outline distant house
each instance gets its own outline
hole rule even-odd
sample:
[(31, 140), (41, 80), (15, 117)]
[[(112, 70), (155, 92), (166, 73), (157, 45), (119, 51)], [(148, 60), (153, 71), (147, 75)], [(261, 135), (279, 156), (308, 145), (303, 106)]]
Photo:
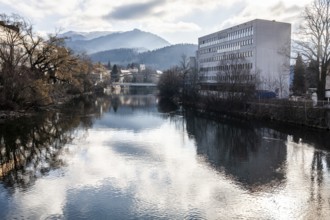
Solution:
[(106, 67), (102, 65), (96, 64), (95, 66), (94, 64), (93, 70), (91, 74), (91, 77), (95, 85), (96, 85), (105, 81), (110, 78), (110, 72)]
[(139, 69), (140, 67), (140, 71), (142, 71), (146, 70), (146, 65), (144, 64), (140, 64)]
[(4, 21), (0, 21), (0, 31), (2, 28), (2, 32), (4, 28), (9, 29), (13, 31), (18, 33), (19, 32), (19, 28), (17, 26), (13, 25), (7, 25)]
[(135, 67), (134, 68), (122, 69), (121, 70), (120, 76), (119, 78), (119, 82), (132, 82), (134, 77), (139, 73), (139, 69)]
[(152, 83), (156, 83), (156, 85), (159, 81), (160, 77), (163, 73), (163, 72), (159, 70), (155, 70), (157, 71), (153, 74), (151, 74), (151, 81)]

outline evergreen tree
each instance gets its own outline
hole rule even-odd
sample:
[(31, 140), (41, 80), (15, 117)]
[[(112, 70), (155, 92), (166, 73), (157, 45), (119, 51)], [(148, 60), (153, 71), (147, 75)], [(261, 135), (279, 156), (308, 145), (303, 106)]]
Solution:
[(310, 61), (308, 66), (306, 70), (305, 76), (306, 88), (317, 88), (318, 82), (318, 63), (316, 61), (312, 60), (313, 61)]
[(119, 78), (119, 70), (116, 64), (115, 64), (112, 69), (111, 74), (111, 78), (112, 82), (118, 82)]
[(110, 60), (109, 59), (107, 66), (107, 67), (110, 71), (112, 68)]
[(305, 94), (306, 90), (305, 81), (305, 68), (304, 63), (300, 54), (298, 54), (295, 65), (294, 70), (293, 88), (293, 94), (296, 95), (301, 95)]

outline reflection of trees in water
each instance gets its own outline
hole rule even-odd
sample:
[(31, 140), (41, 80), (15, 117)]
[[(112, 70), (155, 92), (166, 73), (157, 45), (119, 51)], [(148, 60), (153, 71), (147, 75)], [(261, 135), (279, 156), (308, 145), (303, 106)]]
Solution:
[(330, 156), (327, 152), (319, 150), (314, 150), (312, 162), (310, 172), (310, 193), (309, 202), (311, 205), (311, 211), (315, 214), (314, 218), (324, 219), (324, 215), (329, 216), (323, 211), (329, 209), (330, 204), (328, 187), (326, 186), (325, 177), (330, 169)]
[(311, 145), (318, 149), (324, 149), (329, 151), (330, 149), (330, 131), (325, 130), (321, 129), (311, 129), (307, 127), (300, 126), (296, 126), (284, 125), (280, 123), (266, 123), (265, 126), (289, 135), (292, 137), (292, 141), (296, 143), (300, 143), (300, 142)]
[(148, 95), (152, 94), (156, 95), (158, 90), (157, 89), (156, 87), (134, 87), (132, 86), (128, 88), (124, 94), (133, 95)]
[[(195, 138), (198, 154), (206, 157), (210, 164), (236, 181), (247, 189), (253, 192), (276, 190), (285, 183), (289, 193), (295, 193), (303, 190), (302, 195), (297, 195), (297, 199), (301, 199), (304, 204), (307, 203), (305, 214), (305, 219), (326, 219), (330, 213), (330, 195), (329, 186), (330, 154), (327, 147), (329, 136), (327, 131), (314, 131), (287, 126), (268, 124), (271, 128), (267, 128), (260, 123), (252, 123), (254, 124), (236, 122), (232, 120), (225, 120), (217, 122), (197, 117), (192, 113), (187, 112), (186, 118), (187, 130), (191, 138)], [(291, 142), (302, 143), (297, 145)]]
[(246, 123), (224, 121), (220, 123), (197, 117), (188, 111), (186, 117), (187, 125), (187, 132), (196, 140), (197, 148), (197, 154), (205, 156), (212, 165), (228, 174), (245, 186), (247, 188), (253, 190), (268, 184), (281, 184), (285, 177), (283, 167), (286, 161), (286, 147), (284, 141), (286, 136), (273, 130), (264, 128), (256, 128)]
[(167, 113), (176, 111), (178, 108), (178, 106), (172, 101), (168, 99), (164, 98), (160, 98), (158, 104), (158, 111), (162, 113)]
[(114, 112), (117, 112), (117, 110), (120, 104), (120, 100), (118, 96), (116, 96), (112, 98), (111, 101), (111, 102), (113, 109)]
[[(329, 180), (325, 177), (329, 175), (330, 167), (330, 156), (329, 152), (330, 148), (330, 132), (325, 130), (316, 129), (316, 130), (303, 127), (275, 124), (268, 124), (271, 128), (282, 132), (291, 136), (290, 137), (289, 141), (298, 144), (303, 144), (294, 149), (293, 154), (295, 156), (302, 152), (303, 157), (300, 162), (301, 164), (300, 168), (304, 174), (304, 184), (309, 190), (309, 198), (308, 198), (310, 216), (307, 216), (308, 219), (323, 219), (329, 215), (330, 207), (330, 193), (328, 184)], [(305, 156), (304, 149), (306, 145), (310, 148), (313, 148), (313, 154), (310, 161)], [(304, 166), (310, 162), (312, 163), (310, 167)]]
[(62, 151), (64, 145), (71, 142), (74, 138), (74, 132), (78, 127), (87, 128), (93, 124), (93, 118), (87, 115), (100, 116), (100, 111), (101, 105), (108, 105), (101, 102), (86, 100), (76, 100), (59, 111), (54, 111), (44, 112), (40, 115), (29, 118), (21, 118), (17, 120), (7, 122), (0, 125), (0, 180), (8, 187), (17, 187), (25, 188), (33, 184), (38, 177), (46, 174), (51, 170), (56, 169), (64, 165), (64, 161), (61, 158)]

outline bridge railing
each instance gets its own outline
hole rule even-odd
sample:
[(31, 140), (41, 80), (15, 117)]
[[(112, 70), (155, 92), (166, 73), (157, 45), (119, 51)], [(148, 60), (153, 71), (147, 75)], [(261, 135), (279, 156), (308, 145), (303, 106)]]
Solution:
[(158, 85), (155, 83), (125, 83), (115, 82), (111, 84), (113, 85), (128, 86), (140, 86), (151, 87), (155, 87)]

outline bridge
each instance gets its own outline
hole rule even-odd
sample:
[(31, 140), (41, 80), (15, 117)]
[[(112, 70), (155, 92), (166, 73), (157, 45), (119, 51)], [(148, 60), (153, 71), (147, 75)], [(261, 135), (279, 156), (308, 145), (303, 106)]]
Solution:
[(113, 85), (111, 86), (117, 86), (115, 85), (122, 86), (130, 86), (135, 87), (133, 86), (138, 87), (155, 87), (158, 85), (154, 83), (127, 83), (115, 82), (111, 84)]

